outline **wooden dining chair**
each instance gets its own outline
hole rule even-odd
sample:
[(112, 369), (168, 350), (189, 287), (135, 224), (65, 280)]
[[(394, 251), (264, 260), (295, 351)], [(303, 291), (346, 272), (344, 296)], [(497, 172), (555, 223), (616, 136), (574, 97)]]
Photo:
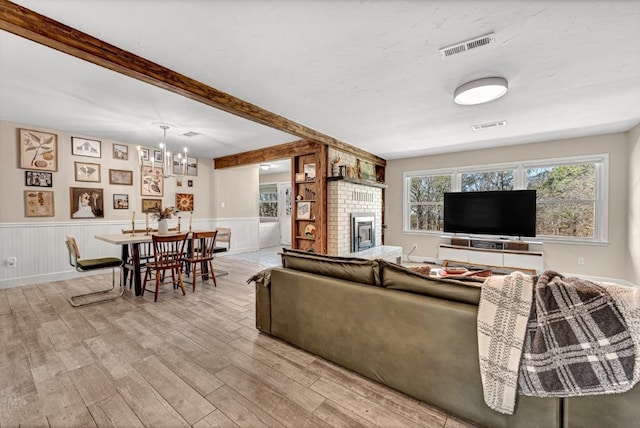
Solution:
[(142, 296), (144, 294), (151, 272), (155, 272), (155, 279), (154, 302), (157, 301), (160, 283), (163, 283), (168, 276), (167, 271), (171, 272), (172, 284), (181, 288), (183, 295), (185, 295), (184, 286), (182, 276), (182, 266), (187, 233), (182, 234), (170, 235), (152, 235), (154, 259), (146, 264), (147, 269), (145, 275), (142, 290)]
[[(197, 279), (199, 275), (204, 282), (210, 277), (214, 285), (217, 286), (215, 275), (212, 262), (214, 258), (214, 251), (216, 243), (216, 239), (217, 231), (206, 231), (204, 232), (194, 232), (192, 235), (190, 249), (183, 261), (191, 268), (186, 270), (192, 274), (193, 291), (195, 292)], [(198, 264), (200, 267), (200, 271), (198, 274)]]
[[(81, 259), (80, 252), (75, 238), (67, 235), (66, 243), (69, 254), (69, 259), (70, 265), (74, 267), (78, 272), (90, 272), (112, 268), (112, 283), (111, 288), (104, 290), (74, 295), (68, 298), (71, 305), (75, 307), (104, 302), (116, 299), (122, 296), (124, 292), (124, 288), (122, 282), (122, 278), (120, 278), (120, 292), (116, 295), (106, 295), (115, 288), (115, 272), (117, 267), (121, 273), (123, 261), (119, 258), (111, 257), (88, 259)], [(105, 298), (80, 303), (74, 300), (83, 297), (100, 294), (105, 294)]]
[[(231, 245), (231, 228), (217, 228), (216, 245), (214, 249), (214, 253), (219, 253), (226, 252), (230, 251)], [(230, 272), (217, 269), (215, 272), (218, 276), (228, 275)]]

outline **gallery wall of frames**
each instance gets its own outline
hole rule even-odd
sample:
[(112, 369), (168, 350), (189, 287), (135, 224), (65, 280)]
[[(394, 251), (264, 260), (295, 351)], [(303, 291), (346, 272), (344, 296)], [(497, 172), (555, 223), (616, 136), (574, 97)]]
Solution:
[[(4, 158), (0, 163), (5, 168), (9, 162), (16, 166), (14, 174), (3, 173), (3, 189), (0, 194), (4, 201), (11, 200), (11, 204), (2, 214), (1, 221), (94, 220), (119, 220), (135, 218), (143, 219), (148, 215), (167, 207), (173, 207), (185, 216), (209, 217), (210, 197), (208, 190), (212, 173), (212, 159), (190, 157), (187, 166), (176, 175), (164, 173), (154, 160), (158, 147), (140, 147), (133, 145), (28, 125), (2, 121), (0, 125)], [(16, 200), (17, 188), (21, 188), (20, 201)], [(12, 163), (5, 157), (14, 158)]]

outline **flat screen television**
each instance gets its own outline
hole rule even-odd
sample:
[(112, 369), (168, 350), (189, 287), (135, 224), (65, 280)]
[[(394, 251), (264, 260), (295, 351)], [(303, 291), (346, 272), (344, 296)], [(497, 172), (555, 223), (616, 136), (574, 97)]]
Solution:
[(517, 237), (536, 237), (536, 194), (535, 190), (516, 190), (512, 191), (451, 192), (444, 193), (444, 232)]

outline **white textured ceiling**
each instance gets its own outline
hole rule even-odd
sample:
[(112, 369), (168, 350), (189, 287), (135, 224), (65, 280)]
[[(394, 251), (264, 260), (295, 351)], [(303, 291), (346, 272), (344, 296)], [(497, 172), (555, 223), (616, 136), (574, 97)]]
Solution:
[[(17, 0), (19, 4), (107, 42), (314, 129), (388, 159), (476, 148), (490, 147), (627, 130), (640, 122), (640, 1), (419, 1), (165, 0), (161, 1), (61, 0)], [(216, 157), (295, 140), (293, 136), (247, 121), (0, 31), (0, 119), (25, 123), (134, 144), (155, 145), (162, 133), (151, 123), (164, 121), (177, 126), (167, 136), (171, 144), (187, 145), (194, 154)], [(499, 100), (479, 106), (458, 106), (451, 101), (454, 88), (468, 81), (487, 76), (500, 76), (509, 80), (509, 93)], [(494, 31), (496, 43), (444, 59), (438, 49)], [(506, 119), (507, 127), (472, 132), (471, 125)], [(178, 135), (190, 130), (201, 133), (189, 139)]]

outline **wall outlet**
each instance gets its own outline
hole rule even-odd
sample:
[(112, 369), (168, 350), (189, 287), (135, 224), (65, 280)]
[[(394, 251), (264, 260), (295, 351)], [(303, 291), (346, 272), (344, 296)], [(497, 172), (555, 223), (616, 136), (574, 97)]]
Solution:
[(418, 245), (417, 243), (413, 243), (412, 245), (412, 249), (414, 250), (417, 249)]
[(8, 257), (6, 261), (8, 267), (13, 268), (15, 268), (17, 264), (17, 258), (15, 257)]
[(585, 263), (585, 261), (584, 257), (578, 257), (577, 262), (578, 265), (584, 265)]

